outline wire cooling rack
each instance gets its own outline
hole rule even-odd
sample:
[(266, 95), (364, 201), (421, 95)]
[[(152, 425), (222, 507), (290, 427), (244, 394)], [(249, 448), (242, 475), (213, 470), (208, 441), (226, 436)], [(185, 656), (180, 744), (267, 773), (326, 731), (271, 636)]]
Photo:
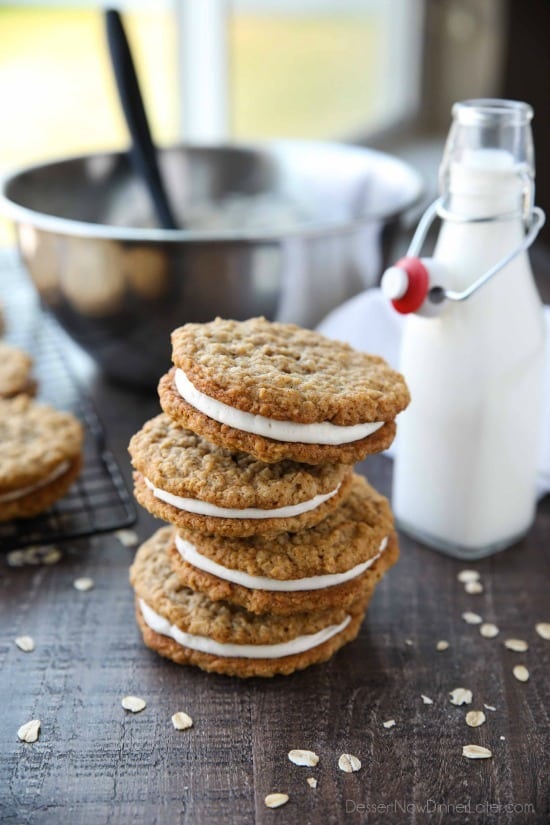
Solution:
[(41, 310), (27, 275), (12, 250), (0, 252), (0, 299), (6, 323), (6, 341), (27, 351), (34, 359), (34, 374), (39, 383), (37, 400), (73, 413), (84, 424), (83, 471), (66, 495), (44, 513), (31, 519), (20, 519), (0, 523), (0, 550), (9, 550), (35, 544), (47, 544), (115, 530), (133, 524), (136, 518), (135, 508), (115, 459), (106, 445), (103, 427), (91, 401), (79, 384), (63, 352), (67, 344), (66, 337), (55, 321)]

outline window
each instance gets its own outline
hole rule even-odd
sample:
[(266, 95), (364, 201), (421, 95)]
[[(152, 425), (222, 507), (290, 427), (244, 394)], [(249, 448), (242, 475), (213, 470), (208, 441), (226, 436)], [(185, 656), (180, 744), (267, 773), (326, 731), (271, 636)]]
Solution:
[(414, 0), (236, 0), (231, 4), (230, 27), (230, 113), (233, 134), (243, 138), (276, 136), (317, 138), (352, 137), (383, 129), (415, 112), (418, 102), (422, 15), (422, 4)]
[[(408, 116), (418, 107), (423, 0), (163, 0), (129, 0), (121, 5), (155, 140), (164, 145), (183, 139), (258, 139), (267, 137), (362, 138)], [(0, 142), (0, 171), (61, 156), (107, 149), (124, 149), (129, 143), (110, 66), (100, 5), (82, 5), (69, 0), (61, 7), (39, 2), (0, 6), (0, 109), (3, 115)], [(0, 243), (11, 239), (5, 224), (0, 224)]]

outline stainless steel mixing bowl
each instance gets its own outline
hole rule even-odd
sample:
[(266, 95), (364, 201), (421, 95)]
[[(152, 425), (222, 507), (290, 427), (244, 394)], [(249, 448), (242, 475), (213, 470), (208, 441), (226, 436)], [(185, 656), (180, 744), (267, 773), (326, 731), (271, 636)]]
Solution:
[(385, 262), (384, 251), (404, 211), (419, 199), (422, 189), (420, 178), (410, 167), (389, 155), (349, 145), (303, 141), (275, 141), (258, 144), (208, 147), (179, 146), (161, 151), (160, 162), (163, 175), (182, 230), (156, 229), (147, 191), (132, 171), (126, 153), (94, 154), (31, 167), (10, 176), (3, 185), (3, 208), (15, 221), (20, 252), (46, 308), (111, 377), (152, 387), (170, 363), (169, 331), (188, 321), (207, 321), (218, 315), (241, 319), (256, 315), (313, 326), (338, 304), (375, 282)]

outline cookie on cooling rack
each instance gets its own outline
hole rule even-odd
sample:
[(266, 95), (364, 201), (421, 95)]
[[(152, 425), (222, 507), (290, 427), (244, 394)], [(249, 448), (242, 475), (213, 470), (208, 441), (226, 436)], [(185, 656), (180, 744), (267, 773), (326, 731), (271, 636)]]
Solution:
[(129, 449), (135, 469), (135, 494), (139, 503), (156, 516), (175, 525), (202, 532), (228, 536), (247, 536), (285, 531), (295, 532), (316, 524), (337, 508), (351, 487), (352, 473), (348, 464), (307, 465), (288, 460), (267, 464), (246, 453), (232, 451), (215, 445), (188, 429), (179, 426), (164, 413), (150, 420), (131, 439)]
[(11, 398), (21, 394), (33, 397), (36, 393), (37, 384), (32, 375), (33, 363), (31, 357), (24, 351), (0, 341), (0, 398)]
[(179, 423), (221, 446), (249, 453), (268, 463), (286, 459), (313, 464), (336, 462), (352, 464), (389, 446), (395, 435), (395, 416), (409, 404), (409, 394), (403, 377), (394, 371), (379, 357), (356, 351), (348, 345), (291, 324), (272, 323), (261, 317), (241, 322), (219, 319), (209, 323), (185, 325), (172, 333), (174, 368), (160, 380), (159, 393), (163, 410)]
[(291, 616), (255, 615), (238, 606), (223, 601), (213, 602), (204, 594), (195, 592), (182, 584), (171, 568), (167, 550), (172, 538), (173, 528), (165, 527), (156, 532), (138, 551), (130, 572), (130, 578), (136, 594), (136, 617), (146, 645), (165, 657), (179, 664), (192, 664), (204, 670), (240, 677), (264, 676), (269, 677), (279, 674), (289, 674), (313, 664), (326, 661), (342, 646), (356, 637), (368, 602), (368, 595), (350, 606), (300, 613)]
[(46, 405), (36, 403), (23, 394), (13, 399), (0, 400), (0, 521), (34, 516), (44, 511), (65, 494), (80, 472), (82, 460), (83, 427), (71, 413), (58, 411)]

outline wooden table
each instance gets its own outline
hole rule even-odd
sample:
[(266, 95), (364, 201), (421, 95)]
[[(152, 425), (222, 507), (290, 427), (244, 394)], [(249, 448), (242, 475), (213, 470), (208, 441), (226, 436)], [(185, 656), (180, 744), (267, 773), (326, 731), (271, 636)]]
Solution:
[[(328, 663), (288, 677), (240, 681), (174, 665), (145, 649), (136, 626), (127, 570), (134, 554), (111, 534), (63, 547), (63, 558), (57, 565), (13, 568), (0, 558), (0, 821), (2, 825), (119, 824), (139, 825), (281, 823), (496, 823), (508, 825), (549, 821), (549, 643), (535, 634), (535, 622), (550, 621), (550, 499), (539, 504), (536, 524), (528, 537), (516, 547), (473, 566), (480, 571), (485, 593), (467, 596), (456, 575), (464, 565), (401, 537), (402, 559), (378, 588), (359, 638)], [(116, 387), (95, 376), (89, 387), (105, 423), (110, 443), (130, 480), (126, 449), (129, 436), (159, 409), (157, 399)], [(451, 705), (448, 692), (460, 685), (473, 690), (472, 710), (492, 706), (484, 726), (472, 730), (464, 722), (466, 708)], [(384, 494), (391, 490), (391, 462), (379, 455), (359, 467)], [(460, 617), (468, 609), (499, 625), (500, 637), (489, 641)], [(295, 767), (286, 756), (291, 747), (314, 749), (321, 759), (317, 768)], [(35, 717), (43, 722), (39, 741), (28, 745), (17, 740), (18, 726)], [(463, 744), (483, 744), (494, 752), (491, 760), (469, 761), (461, 756)], [(147, 708), (136, 716), (123, 711), (120, 699), (130, 693), (147, 699)], [(358, 755), (363, 764), (359, 773), (345, 774), (336, 766), (342, 752)], [(178, 733), (170, 723), (173, 712), (186, 710), (194, 719), (193, 729)], [(265, 794), (278, 791), (290, 793), (289, 804), (274, 811), (264, 807)], [(141, 540), (149, 537), (158, 523), (141, 511), (136, 529)], [(529, 652), (521, 654), (504, 649), (503, 640), (509, 636), (528, 640)], [(34, 637), (36, 650), (24, 654), (13, 641), (24, 633)], [(522, 684), (511, 675), (516, 662), (528, 665), (531, 680)], [(71, 584), (80, 576), (92, 576), (96, 587), (80, 593)], [(435, 642), (448, 639), (450, 649), (438, 653)], [(309, 775), (319, 779), (315, 790), (305, 782)], [(382, 722), (395, 718), (396, 726), (385, 730)], [(421, 693), (434, 700), (424, 705)]]

